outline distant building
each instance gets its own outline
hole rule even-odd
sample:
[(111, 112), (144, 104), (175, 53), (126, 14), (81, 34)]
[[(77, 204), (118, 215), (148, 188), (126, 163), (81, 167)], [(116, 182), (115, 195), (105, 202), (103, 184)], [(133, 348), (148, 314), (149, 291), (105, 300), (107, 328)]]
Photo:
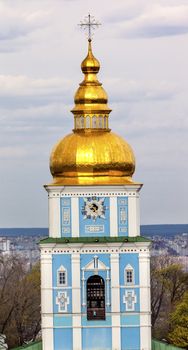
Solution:
[(10, 254), (10, 240), (8, 238), (4, 237), (0, 237), (0, 252), (4, 254)]

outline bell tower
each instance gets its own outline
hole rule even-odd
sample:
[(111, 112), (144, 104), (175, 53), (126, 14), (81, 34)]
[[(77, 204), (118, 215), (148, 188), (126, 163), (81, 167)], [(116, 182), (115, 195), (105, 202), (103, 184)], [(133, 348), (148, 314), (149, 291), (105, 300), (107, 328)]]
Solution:
[(75, 94), (75, 105), (72, 111), (74, 118), (74, 127), (73, 132), (61, 139), (53, 148), (50, 159), (50, 168), (53, 179), (52, 183), (44, 187), (48, 193), (49, 213), (49, 237), (40, 242), (41, 258), (42, 334), (43, 350), (151, 350), (150, 291), (150, 241), (140, 235), (140, 223), (139, 200), (141, 184), (134, 182), (132, 178), (135, 168), (135, 158), (132, 150), (126, 141), (111, 131), (109, 127), (109, 115), (111, 111), (108, 105), (108, 97), (97, 77), (100, 67), (99, 61), (93, 55), (90, 35), (88, 41), (88, 53), (81, 65), (84, 78)]

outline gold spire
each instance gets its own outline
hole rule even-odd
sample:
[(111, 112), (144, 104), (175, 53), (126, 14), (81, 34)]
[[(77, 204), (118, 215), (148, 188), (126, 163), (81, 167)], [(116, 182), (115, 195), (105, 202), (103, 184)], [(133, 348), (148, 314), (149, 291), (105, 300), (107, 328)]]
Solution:
[(72, 111), (74, 115), (75, 122), (75, 126), (74, 130), (93, 129), (101, 130), (108, 129), (108, 116), (111, 111), (107, 105), (108, 97), (102, 85), (97, 78), (97, 74), (100, 68), (100, 64), (98, 60), (93, 55), (91, 43), (91, 39), (88, 39), (88, 53), (86, 57), (83, 61), (81, 65), (82, 72), (85, 74), (84, 79), (76, 92), (74, 100), (75, 102), (75, 106)]
[(134, 184), (132, 178), (135, 168), (135, 160), (133, 152), (129, 144), (116, 134), (112, 133), (108, 126), (108, 118), (111, 111), (107, 104), (108, 98), (106, 93), (101, 84), (96, 77), (100, 67), (99, 61), (93, 55), (91, 44), (91, 39), (89, 36), (88, 45), (88, 53), (81, 65), (82, 72), (84, 73), (84, 80), (80, 85), (75, 95), (75, 106), (72, 111), (74, 115), (75, 124), (73, 132), (62, 139), (56, 144), (52, 152), (50, 160), (50, 168), (53, 178), (53, 185), (68, 185), (72, 186), (77, 185), (85, 186), (90, 185), (119, 185)]

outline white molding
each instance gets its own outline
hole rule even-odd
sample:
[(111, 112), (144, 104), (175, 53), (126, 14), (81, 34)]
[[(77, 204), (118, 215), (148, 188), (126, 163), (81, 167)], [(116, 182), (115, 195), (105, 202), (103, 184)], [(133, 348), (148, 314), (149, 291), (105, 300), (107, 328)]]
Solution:
[(110, 269), (99, 259), (98, 260), (98, 265), (96, 268), (95, 265), (94, 260), (96, 259), (92, 259), (88, 264), (83, 267), (83, 270), (86, 271), (106, 270)]
[(139, 199), (138, 200), (137, 196), (132, 196), (128, 197), (128, 232), (130, 237), (134, 237), (139, 235), (140, 233), (140, 226), (139, 228), (140, 220), (138, 219), (140, 215), (141, 214), (137, 211), (139, 207), (137, 203)]
[(48, 207), (49, 225), (49, 237), (61, 237), (60, 217), (60, 197), (54, 197), (56, 198), (50, 197), (48, 199)]
[(44, 328), (46, 329), (42, 329), (42, 346), (43, 350), (52, 350), (54, 349), (53, 336), (53, 328)]
[(44, 255), (49, 253), (58, 254), (63, 254), (61, 253), (68, 254), (76, 253), (85, 254), (91, 254), (89, 253), (100, 254), (104, 253), (117, 254), (126, 253), (131, 254), (135, 253), (144, 254), (148, 252), (149, 252), (149, 248), (151, 244), (150, 242), (137, 242), (133, 243), (123, 242), (116, 243), (114, 242), (100, 243), (100, 246), (95, 243), (73, 243), (75, 244), (67, 243), (42, 243), (41, 241), (40, 246)]
[(77, 350), (81, 350), (82, 348), (82, 344), (81, 323), (81, 295), (80, 274), (80, 254), (74, 254), (74, 252), (71, 258), (72, 268), (72, 310), (73, 318), (72, 316), (73, 324), (73, 349)]
[[(68, 280), (67, 269), (62, 265), (58, 268), (57, 273), (57, 287), (62, 287), (60, 288), (64, 287), (67, 287), (67, 278)], [(61, 272), (65, 272), (65, 282), (64, 284), (60, 284), (59, 281), (59, 273)]]
[[(133, 267), (129, 264), (128, 263), (124, 269), (124, 285), (127, 286), (133, 286), (135, 283), (135, 272)], [(132, 272), (132, 282), (127, 282), (127, 273), (128, 271)]]
[(131, 184), (133, 185), (129, 185), (109, 186), (110, 185), (104, 186), (54, 186), (46, 185), (44, 186), (47, 192), (49, 197), (65, 197), (70, 196), (68, 197), (91, 196), (111, 196), (129, 196), (137, 196), (142, 186), (142, 184)]
[(110, 197), (110, 236), (118, 236), (118, 226), (117, 209), (117, 197)]
[[(56, 298), (56, 305), (58, 305), (58, 312), (61, 313), (59, 312), (63, 313), (67, 313), (68, 309), (68, 306), (70, 302), (69, 299), (69, 295), (68, 297), (67, 291), (58, 291)], [(64, 303), (64, 307), (62, 310), (61, 305), (60, 298), (62, 298), (62, 296), (64, 300), (65, 298)]]
[(147, 252), (140, 252), (139, 257), (139, 265), (140, 287), (140, 313), (141, 311), (140, 318), (140, 343), (141, 349), (151, 350), (151, 306), (150, 285), (150, 253), (149, 251)]
[(72, 226), (72, 237), (79, 237), (79, 199), (77, 198), (72, 198), (71, 201), (71, 218), (72, 224), (71, 222)]
[(119, 254), (114, 254), (112, 255), (111, 256), (111, 302), (112, 322), (112, 349), (115, 349), (120, 350), (121, 348), (121, 338), (120, 317), (120, 299), (119, 278)]
[[(54, 349), (53, 340), (53, 328), (49, 328), (53, 326), (52, 320), (53, 310), (53, 300), (52, 279), (52, 254), (44, 254), (42, 250), (41, 253), (41, 318), (42, 322), (41, 322), (43, 350), (52, 350)], [(51, 320), (50, 318), (51, 315)]]

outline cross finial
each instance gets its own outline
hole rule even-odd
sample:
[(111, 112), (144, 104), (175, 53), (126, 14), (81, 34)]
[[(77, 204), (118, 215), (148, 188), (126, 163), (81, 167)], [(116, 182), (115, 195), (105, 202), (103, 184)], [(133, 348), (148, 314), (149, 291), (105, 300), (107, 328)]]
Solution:
[(92, 34), (92, 29), (93, 31), (100, 26), (98, 25), (101, 25), (101, 23), (97, 22), (94, 17), (89, 14), (88, 13), (88, 17), (87, 15), (83, 20), (84, 21), (81, 21), (79, 25), (82, 29), (86, 30), (87, 28), (88, 32), (88, 40), (91, 41), (93, 33)]

